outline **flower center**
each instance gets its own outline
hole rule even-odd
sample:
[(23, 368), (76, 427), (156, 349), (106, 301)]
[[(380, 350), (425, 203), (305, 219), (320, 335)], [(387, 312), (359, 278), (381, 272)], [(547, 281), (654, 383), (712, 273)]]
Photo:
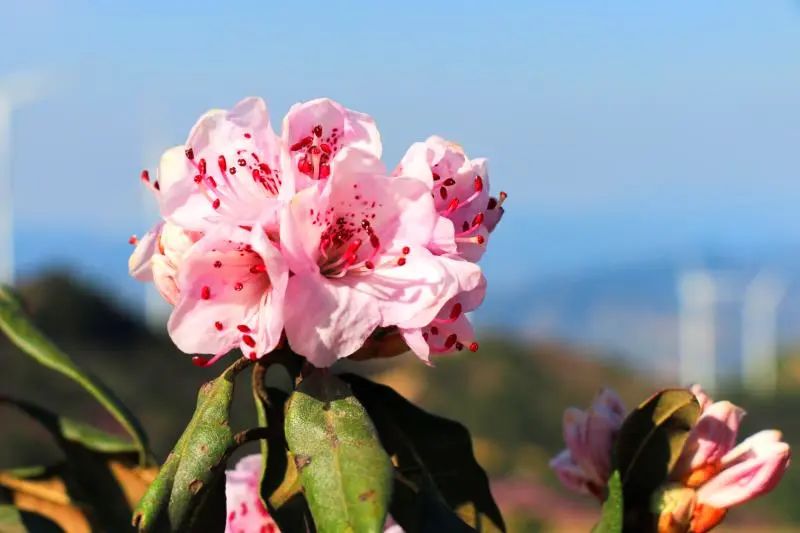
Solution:
[(341, 133), (337, 127), (331, 128), (330, 132), (326, 137), (323, 126), (318, 124), (311, 128), (309, 134), (299, 140), (290, 147), (290, 151), (298, 153), (300, 157), (297, 160), (297, 167), (299, 171), (314, 180), (325, 179), (330, 175), (330, 160), (338, 150)]

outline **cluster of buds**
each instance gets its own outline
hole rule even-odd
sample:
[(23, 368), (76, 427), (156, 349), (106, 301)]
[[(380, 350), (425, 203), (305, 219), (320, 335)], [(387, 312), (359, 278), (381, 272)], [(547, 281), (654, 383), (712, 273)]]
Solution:
[[(740, 424), (745, 411), (728, 401), (713, 401), (697, 384), (690, 389), (699, 403), (701, 412), (667, 481), (653, 493), (649, 511), (657, 516), (657, 533), (705, 533), (719, 524), (730, 508), (744, 503), (772, 490), (780, 480), (789, 463), (790, 450), (778, 430), (761, 431), (736, 444)], [(605, 500), (615, 439), (625, 419), (625, 410), (619, 398), (612, 392), (607, 390), (600, 393), (588, 410), (568, 409), (564, 418), (564, 431), (567, 448), (551, 461), (551, 465), (564, 486), (575, 491), (592, 494), (601, 501)]]

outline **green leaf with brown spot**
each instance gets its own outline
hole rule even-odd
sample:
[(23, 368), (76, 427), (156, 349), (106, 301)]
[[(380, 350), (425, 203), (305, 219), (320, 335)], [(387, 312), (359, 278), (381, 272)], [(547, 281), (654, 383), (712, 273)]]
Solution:
[(285, 432), (317, 530), (321, 533), (356, 532), (361, 533), (382, 532), (391, 496), (392, 482), (392, 467), (389, 457), (381, 446), (372, 421), (347, 384), (332, 374), (317, 371), (303, 380), (288, 401), (285, 422)]
[(461, 528), (486, 532), (506, 531), (504, 521), (491, 493), (487, 475), (474, 457), (470, 434), (462, 424), (428, 413), (408, 401), (392, 389), (355, 375), (342, 375), (342, 379), (350, 384), (356, 396), (366, 408), (377, 429), (384, 447), (396, 465), (395, 495), (391, 508), (392, 517), (408, 532), (457, 531)]
[(700, 413), (700, 407), (694, 395), (686, 389), (667, 389), (656, 394), (641, 404), (626, 418), (618, 435), (616, 446), (616, 464), (621, 476), (626, 506), (640, 500), (646, 502), (653, 490), (663, 483), (679, 458), (687, 438)]
[(229, 411), (233, 396), (235, 376), (249, 364), (244, 360), (239, 360), (228, 368), (217, 378), (203, 385), (200, 389), (194, 414), (160, 471), (134, 512), (134, 524), (141, 531), (159, 531), (165, 528), (169, 531), (186, 531), (197, 521), (201, 520), (199, 513), (206, 512), (203, 507), (210, 494), (215, 496), (212, 501), (217, 507), (222, 504), (221, 513), (214, 511), (211, 524), (203, 517), (203, 527), (210, 531), (224, 529), (224, 495), (219, 492), (224, 489), (224, 470), (227, 457), (236, 444), (229, 423)]

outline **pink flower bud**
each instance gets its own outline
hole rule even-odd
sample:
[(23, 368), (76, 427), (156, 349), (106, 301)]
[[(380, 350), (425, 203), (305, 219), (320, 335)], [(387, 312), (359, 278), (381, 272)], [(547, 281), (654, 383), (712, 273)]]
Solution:
[(592, 494), (602, 500), (605, 494), (606, 484), (611, 472), (611, 458), (614, 439), (624, 419), (625, 409), (617, 394), (607, 388), (599, 393), (588, 410), (584, 411), (576, 408), (570, 408), (565, 411), (563, 421), (564, 438), (567, 448), (552, 460), (550, 464), (564, 485), (571, 490)]

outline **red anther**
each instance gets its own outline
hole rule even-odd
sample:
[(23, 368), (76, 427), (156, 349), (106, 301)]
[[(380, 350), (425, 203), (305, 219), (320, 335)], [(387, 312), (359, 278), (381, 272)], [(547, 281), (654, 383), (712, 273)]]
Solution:
[(455, 334), (450, 334), (446, 339), (444, 345), (446, 349), (452, 348), (457, 341), (457, 335)]
[(479, 192), (483, 190), (483, 181), (481, 176), (476, 176), (474, 182), (474, 191)]
[(245, 134), (244, 132), (244, 137), (248, 139), (249, 139), (253, 136), (248, 132), (246, 132)]
[(447, 199), (448, 193), (447, 189), (446, 188), (442, 186), (441, 188), (440, 186), (439, 192), (442, 199)]
[(200, 174), (205, 175), (206, 173), (207, 167), (205, 158), (201, 158), (198, 163), (198, 170)]
[(255, 347), (256, 343), (254, 339), (249, 335), (243, 335), (242, 337), (242, 341), (248, 346), (252, 348), (253, 347)]
[(141, 175), (140, 176), (141, 180), (145, 182), (149, 182), (150, 180), (148, 169), (147, 171), (146, 169), (141, 171)]
[(209, 360), (207, 358), (200, 356), (193, 356), (192, 359), (192, 363), (196, 366), (200, 367), (204, 367), (208, 365)]
[(483, 212), (479, 212), (474, 218), (471, 225), (476, 226), (482, 224), (484, 220), (484, 216)]
[(365, 266), (366, 268), (371, 270), (375, 268), (374, 264), (373, 262), (368, 260), (368, 261), (365, 262)]
[(265, 163), (260, 163), (258, 168), (266, 174), (270, 174), (272, 173), (272, 169)]
[(234, 284), (234, 290), (237, 291), (241, 291), (243, 288), (243, 283), (239, 282), (238, 282)]
[(488, 202), (487, 205), (487, 210), (492, 210), (496, 208), (498, 203), (498, 202), (497, 198), (493, 197), (491, 197)]
[(400, 266), (404, 266), (406, 263), (406, 259), (405, 257), (401, 257), (397, 259), (397, 265)]
[(304, 158), (299, 160), (297, 167), (300, 172), (304, 174), (309, 175), (313, 172), (313, 167), (308, 159), (304, 157)]
[(402, 253), (405, 255), (409, 254), (410, 252), (410, 247), (406, 246), (405, 245), (402, 249)]
[(160, 183), (157, 181), (155, 181), (153, 185), (154, 189), (158, 191), (160, 191)]
[(326, 143), (322, 143), (320, 146), (320, 149), (326, 154), (331, 154), (331, 150), (332, 152), (330, 145)]
[(192, 160), (194, 159), (194, 153), (192, 148), (190, 147), (185, 150), (185, 154), (187, 158), (187, 159)]
[(443, 183), (444, 186), (451, 186), (455, 184), (457, 182), (452, 178), (447, 178)]
[(477, 352), (479, 348), (479, 344), (476, 342), (472, 342), (468, 347), (471, 352)]
[(237, 328), (240, 332), (245, 333), (249, 333), (251, 330), (248, 326), (244, 324), (239, 324), (241, 325), (237, 325)]
[(132, 245), (136, 245), (138, 241), (138, 238), (135, 236), (137, 235), (131, 235), (128, 240), (128, 243)]
[(198, 174), (194, 176), (194, 182), (198, 184), (200, 184), (203, 178), (202, 179), (202, 175)]
[(485, 240), (485, 238), (481, 235), (477, 235), (476, 238), (477, 244), (481, 245), (484, 244)]
[(224, 155), (219, 155), (218, 158), (218, 164), (220, 171), (224, 173), (226, 172), (227, 166), (226, 159)]
[(454, 320), (458, 318), (461, 314), (462, 310), (462, 305), (459, 303), (455, 303), (449, 315), (451, 320)]
[(440, 175), (434, 172), (432, 174), (433, 181), (438, 181), (440, 179)]
[(212, 188), (216, 188), (217, 186), (215, 179), (211, 176), (208, 176), (207, 179), (208, 185)]
[(290, 149), (292, 151), (297, 151), (302, 149), (311, 144), (313, 141), (312, 137), (308, 136), (302, 139), (291, 146)]
[(370, 243), (372, 247), (376, 249), (380, 247), (380, 241), (378, 237), (373, 233), (371, 234), (370, 235)]
[(452, 212), (453, 211), (458, 208), (460, 202), (458, 198), (453, 198), (448, 205), (448, 206), (447, 210)]
[(250, 269), (250, 272), (253, 274), (265, 273), (266, 271), (266, 266), (263, 264), (255, 264), (257, 265), (253, 265)]
[(455, 348), (459, 351), (461, 351), (464, 349), (464, 345), (460, 342), (456, 342), (455, 344)]
[(251, 351), (248, 356), (250, 360), (255, 361), (257, 358), (257, 354), (255, 351)]
[(330, 165), (328, 164), (321, 164), (320, 167), (319, 177), (322, 179), (326, 178), (330, 176)]
[(501, 191), (499, 194), (499, 203), (501, 204), (506, 200), (508, 196), (506, 192)]
[(215, 328), (219, 331), (220, 331), (223, 329), (223, 325), (220, 321), (216, 321), (214, 324)]
[(434, 326), (433, 325), (430, 329), (431, 334), (436, 335), (438, 335), (439, 332), (438, 327)]
[(314, 126), (313, 130), (312, 131), (315, 136), (319, 138), (322, 136), (323, 131), (322, 126), (318, 124), (319, 125)]
[(206, 300), (210, 299), (211, 294), (210, 287), (208, 286), (203, 286), (201, 289), (201, 299)]
[(221, 203), (219, 197), (212, 202), (212, 208), (216, 210), (217, 209), (219, 208)]

